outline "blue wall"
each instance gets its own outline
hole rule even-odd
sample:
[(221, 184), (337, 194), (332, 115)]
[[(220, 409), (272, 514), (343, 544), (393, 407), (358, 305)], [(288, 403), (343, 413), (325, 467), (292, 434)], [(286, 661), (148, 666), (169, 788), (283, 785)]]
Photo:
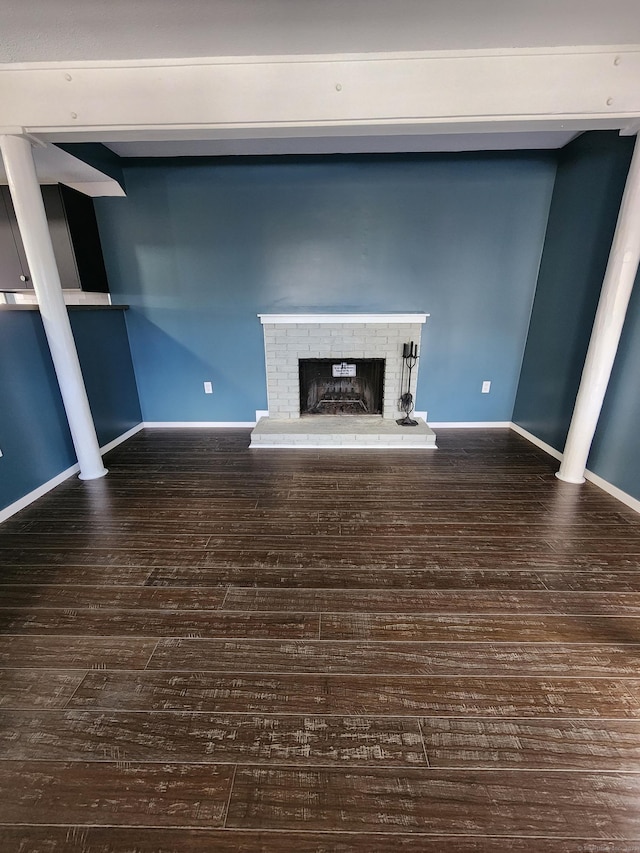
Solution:
[(573, 410), (616, 222), (633, 146), (633, 138), (621, 138), (614, 131), (584, 134), (561, 151), (532, 315), (513, 418), (515, 422), (558, 450), (562, 452)]
[(0, 460), (0, 508), (6, 507), (73, 464), (76, 460), (39, 313), (31, 311), (1, 311), (0, 316), (0, 397), (2, 404), (0, 419), (0, 447), (4, 455)]
[(72, 310), (69, 314), (99, 444), (103, 446), (139, 424), (142, 420), (126, 327), (126, 312), (121, 310)]
[[(39, 312), (30, 310), (2, 310), (0, 315), (0, 446), (4, 455), (0, 460), (0, 509), (4, 508), (74, 464), (76, 459)], [(105, 444), (140, 422), (140, 412), (122, 310), (70, 310), (70, 317), (100, 444)]]
[(588, 463), (589, 469), (640, 501), (640, 280), (640, 273), (636, 279), (634, 291), (632, 295), (618, 352)]
[[(127, 321), (143, 416), (148, 421), (250, 421), (267, 403), (262, 332), (257, 312), (334, 311), (425, 311), (431, 314), (424, 332), (417, 409), (428, 409), (430, 420), (511, 420), (555, 172), (555, 156), (521, 153), (512, 154), (339, 158), (257, 161), (160, 160), (125, 163), (126, 199), (97, 199), (96, 207), (112, 295), (131, 306)], [(205, 397), (201, 383), (212, 379), (215, 394)], [(479, 393), (484, 379), (492, 380), (492, 394)]]

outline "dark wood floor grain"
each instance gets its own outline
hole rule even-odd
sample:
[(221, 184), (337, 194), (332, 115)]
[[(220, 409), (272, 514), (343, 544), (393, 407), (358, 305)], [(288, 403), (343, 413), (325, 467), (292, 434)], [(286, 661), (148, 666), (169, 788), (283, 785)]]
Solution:
[[(419, 722), (414, 718), (398, 718), (276, 715), (262, 716), (238, 714), (224, 715), (205, 713), (166, 712), (145, 715), (138, 712), (44, 711), (39, 714), (32, 712), (0, 712), (0, 752), (7, 760), (44, 760), (62, 758), (69, 760), (222, 763), (288, 763), (306, 765), (356, 765), (428, 766)], [(633, 736), (634, 724), (640, 732), (640, 724), (628, 722), (626, 731), (629, 741)], [(625, 758), (621, 749), (620, 762)]]
[(640, 817), (637, 806), (640, 795), (640, 773), (598, 773), (486, 771), (405, 770), (400, 773), (391, 769), (301, 769), (283, 767), (261, 768), (241, 766), (237, 768), (226, 825), (241, 828), (335, 829), (392, 832), (400, 830), (472, 835), (579, 836), (587, 831), (592, 837), (606, 839), (616, 836), (637, 839), (640, 835)]
[(501, 853), (507, 850), (511, 853), (638, 853), (639, 844), (622, 840), (610, 841), (508, 837), (477, 837), (397, 832), (390, 833), (346, 832), (316, 832), (240, 830), (153, 828), (29, 826), (0, 826), (7, 850), (23, 853), (186, 853), (306, 853), (395, 853), (397, 849), (412, 853)]
[(441, 430), (438, 452), (249, 451), (247, 430), (146, 430), (108, 454), (109, 477), (96, 481), (69, 480), (0, 526), (0, 850), (39, 853), (389, 853), (397, 849), (431, 853), (640, 853), (640, 516), (590, 484), (571, 486), (555, 479), (555, 462), (509, 430)]

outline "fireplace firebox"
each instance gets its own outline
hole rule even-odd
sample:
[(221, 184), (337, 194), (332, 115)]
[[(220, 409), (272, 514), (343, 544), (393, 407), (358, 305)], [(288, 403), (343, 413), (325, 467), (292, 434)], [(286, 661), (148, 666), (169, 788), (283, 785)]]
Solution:
[(300, 415), (382, 415), (383, 401), (385, 359), (341, 358), (317, 358), (315, 359), (299, 359), (300, 397)]

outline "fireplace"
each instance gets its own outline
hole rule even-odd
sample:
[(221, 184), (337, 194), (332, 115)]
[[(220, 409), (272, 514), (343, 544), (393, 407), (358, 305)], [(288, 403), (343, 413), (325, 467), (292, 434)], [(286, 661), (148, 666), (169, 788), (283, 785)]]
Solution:
[(375, 359), (345, 358), (340, 360), (327, 358), (299, 359), (300, 415), (382, 415), (385, 359)]
[[(345, 363), (347, 373), (350, 365), (356, 365), (356, 378), (360, 378), (359, 365), (365, 361), (382, 362), (381, 373), (376, 381), (376, 393), (380, 394), (379, 401), (370, 402), (371, 392), (363, 387), (363, 383), (352, 383), (352, 392), (361, 396), (352, 398), (357, 408), (363, 408), (358, 399), (367, 407), (375, 410), (378, 418), (393, 421), (404, 414), (399, 408), (399, 399), (402, 393), (402, 356), (404, 344), (413, 340), (420, 349), (422, 327), (428, 315), (420, 314), (263, 314), (259, 315), (264, 331), (267, 393), (269, 418), (275, 420), (298, 420), (309, 404), (301, 405), (300, 380), (300, 361), (327, 362), (332, 373), (331, 365)], [(347, 382), (334, 387), (335, 392), (352, 393)], [(411, 392), (415, 399), (417, 384), (417, 369), (413, 372)], [(310, 418), (305, 415), (304, 420), (324, 423), (329, 418)], [(329, 378), (354, 379), (348, 375)], [(330, 407), (327, 398), (319, 398), (325, 400), (324, 408)]]
[[(403, 376), (403, 352), (411, 341), (421, 354), (421, 333), (428, 314), (260, 314), (264, 335), (268, 412), (256, 412), (257, 423), (251, 435), (251, 448), (382, 448), (431, 450), (436, 448), (435, 435), (423, 418), (418, 417), (419, 425), (408, 429), (395, 422), (406, 413), (399, 410), (400, 398), (407, 390), (407, 375)], [(417, 384), (417, 368), (411, 374), (410, 390), (415, 399)]]

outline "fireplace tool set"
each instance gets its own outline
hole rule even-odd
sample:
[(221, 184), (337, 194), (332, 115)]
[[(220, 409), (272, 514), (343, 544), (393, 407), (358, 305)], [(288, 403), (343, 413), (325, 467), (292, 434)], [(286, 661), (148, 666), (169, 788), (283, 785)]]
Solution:
[(399, 401), (399, 408), (405, 412), (405, 417), (395, 421), (399, 426), (418, 426), (418, 422), (409, 417), (414, 408), (414, 403), (413, 396), (411, 392), (411, 377), (412, 371), (417, 362), (418, 357), (418, 350), (417, 345), (412, 341), (403, 345), (402, 359), (403, 359), (402, 367), (401, 390), (404, 385), (405, 367), (407, 376), (406, 391), (402, 392)]

